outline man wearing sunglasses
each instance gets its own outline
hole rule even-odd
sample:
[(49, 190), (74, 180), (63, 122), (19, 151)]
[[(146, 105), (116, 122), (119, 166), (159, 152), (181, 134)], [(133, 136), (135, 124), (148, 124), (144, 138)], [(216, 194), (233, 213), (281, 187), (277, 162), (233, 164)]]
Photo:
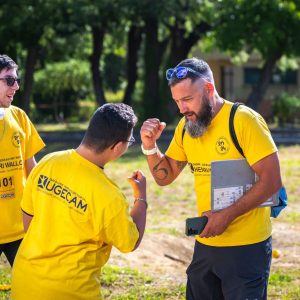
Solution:
[(12, 267), (14, 259), (24, 233), (20, 203), (26, 179), (36, 163), (34, 155), (45, 146), (43, 142), (25, 112), (11, 104), (15, 94), (19, 89), (18, 66), (11, 58), (6, 55), (0, 55), (0, 256), (3, 251)]
[[(206, 62), (197, 58), (183, 60), (176, 68), (167, 70), (166, 75), (173, 98), (183, 116), (176, 128), (174, 136), (165, 154), (160, 153), (156, 143), (165, 127), (165, 123), (155, 118), (149, 119), (144, 122), (141, 129), (142, 151), (147, 156), (148, 164), (154, 178), (159, 185), (167, 185), (174, 181), (188, 163), (194, 176), (194, 185), (197, 197), (198, 216), (208, 216), (208, 221), (202, 233), (196, 237), (193, 259), (187, 270), (187, 283), (186, 296), (188, 300), (211, 299), (267, 299), (267, 286), (271, 260), (271, 236), (270, 207), (256, 208), (282, 187), (277, 149), (265, 122), (259, 114), (245, 106), (240, 106), (234, 120), (236, 133), (248, 162), (256, 173), (259, 179), (248, 192), (232, 205), (217, 212), (211, 211), (211, 167), (211, 161), (237, 159), (243, 158), (234, 145), (231, 139), (229, 129), (229, 116), (233, 103), (221, 98), (216, 91), (212, 71)], [(225, 176), (230, 176), (224, 169)]]
[(139, 245), (142, 239), (145, 227), (147, 206), (146, 197), (146, 179), (141, 171), (134, 171), (129, 180), (132, 187), (135, 201), (129, 214), (128, 208), (129, 203), (120, 189), (105, 173), (104, 166), (111, 161), (116, 160), (126, 152), (129, 145), (133, 143), (132, 131), (137, 119), (131, 107), (125, 104), (106, 104), (97, 109), (90, 121), (88, 128), (82, 141), (78, 148), (49, 154), (43, 158), (31, 173), (26, 185), (21, 205), (23, 211), (26, 234), (17, 254), (12, 275), (12, 300), (22, 300), (41, 299), (45, 300), (60, 299), (66, 300), (81, 299), (101, 299), (100, 282), (100, 272), (102, 267), (108, 260), (113, 246), (123, 253), (134, 251)]

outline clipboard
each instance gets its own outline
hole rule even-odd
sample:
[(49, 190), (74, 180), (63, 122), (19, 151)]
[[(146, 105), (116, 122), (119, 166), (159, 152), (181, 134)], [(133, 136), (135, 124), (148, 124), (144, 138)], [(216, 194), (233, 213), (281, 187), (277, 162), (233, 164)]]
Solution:
[[(211, 207), (213, 211), (217, 211), (227, 207), (233, 204), (251, 188), (256, 181), (258, 181), (258, 177), (245, 159), (235, 159), (231, 160), (227, 160), (211, 161)], [(277, 192), (258, 207), (273, 206), (277, 206), (279, 203), (279, 196)]]

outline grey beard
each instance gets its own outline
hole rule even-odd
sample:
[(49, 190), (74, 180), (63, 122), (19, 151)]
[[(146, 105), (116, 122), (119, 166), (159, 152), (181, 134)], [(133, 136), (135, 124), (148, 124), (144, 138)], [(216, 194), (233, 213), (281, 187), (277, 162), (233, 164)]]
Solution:
[(187, 120), (185, 126), (185, 128), (189, 135), (193, 138), (197, 138), (203, 135), (207, 130), (207, 128), (208, 126), (203, 123), (199, 120), (196, 121), (198, 122), (193, 122), (189, 120)]
[(207, 100), (204, 106), (204, 110), (201, 115), (197, 118), (196, 122), (191, 121), (186, 118), (185, 128), (189, 135), (193, 138), (197, 138), (203, 135), (206, 131), (212, 120), (213, 111), (212, 107)]

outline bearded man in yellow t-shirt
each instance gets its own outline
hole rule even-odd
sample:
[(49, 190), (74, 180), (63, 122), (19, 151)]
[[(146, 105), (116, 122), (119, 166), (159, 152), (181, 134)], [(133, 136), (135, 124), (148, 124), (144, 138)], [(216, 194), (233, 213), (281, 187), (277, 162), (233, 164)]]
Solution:
[(19, 88), (20, 80), (18, 77), (18, 66), (11, 58), (6, 55), (0, 55), (0, 256), (3, 251), (12, 267), (14, 259), (24, 233), (20, 203), (26, 179), (32, 169), (36, 164), (34, 155), (45, 146), (35, 129), (33, 125), (23, 110), (11, 105), (14, 96)]
[(277, 149), (265, 122), (259, 114), (244, 105), (239, 107), (234, 120), (235, 131), (242, 149), (248, 162), (259, 178), (249, 191), (233, 204), (216, 213), (211, 210), (211, 161), (238, 159), (243, 158), (232, 142), (229, 129), (229, 116), (233, 103), (221, 98), (216, 91), (212, 71), (206, 62), (197, 58), (193, 58), (182, 61), (175, 68), (167, 70), (166, 75), (172, 96), (180, 111), (184, 116), (177, 125), (174, 136), (164, 156), (155, 144), (167, 124), (155, 118), (149, 119), (144, 122), (141, 129), (142, 151), (147, 156), (148, 164), (154, 178), (159, 185), (167, 185), (174, 181), (188, 162), (194, 177), (194, 186), (197, 197), (198, 216), (208, 216), (208, 221), (202, 233), (196, 237), (193, 259), (187, 270), (188, 279), (187, 283), (186, 296), (188, 300), (195, 299), (267, 299), (267, 286), (271, 260), (271, 234), (270, 207), (257, 208), (282, 186)]
[(132, 186), (135, 200), (129, 215), (128, 209), (129, 203), (120, 189), (105, 173), (104, 166), (109, 162), (117, 159), (127, 151), (129, 145), (134, 142), (133, 129), (137, 119), (131, 107), (124, 104), (104, 104), (94, 113), (84, 137), (78, 148), (49, 154), (43, 158), (31, 173), (26, 185), (21, 205), (23, 211), (26, 234), (17, 254), (12, 276), (12, 299), (28, 300), (37, 299), (50, 300), (101, 299), (100, 284), (100, 274), (101, 268), (108, 260), (113, 246), (125, 253), (135, 250), (141, 242), (145, 227), (147, 202), (146, 201), (146, 180), (142, 172), (138, 170), (134, 172), (129, 179)]

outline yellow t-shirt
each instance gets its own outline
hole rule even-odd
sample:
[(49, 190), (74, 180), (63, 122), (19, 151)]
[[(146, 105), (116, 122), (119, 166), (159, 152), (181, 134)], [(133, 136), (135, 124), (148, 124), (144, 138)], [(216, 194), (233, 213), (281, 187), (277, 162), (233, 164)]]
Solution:
[(4, 116), (0, 121), (0, 244), (12, 242), (22, 238), (24, 233), (20, 203), (26, 179), (25, 161), (33, 156), (45, 146), (31, 122), (23, 110), (11, 105), (9, 108), (4, 109)]
[(102, 169), (80, 156), (74, 149), (50, 154), (44, 157), (31, 173), (28, 179), (21, 204), (22, 211), (34, 216), (17, 254), (14, 264), (12, 279), (12, 299), (28, 300), (37, 299), (50, 300), (101, 299), (99, 278), (101, 269), (108, 259), (113, 245), (122, 252), (128, 252), (132, 251), (138, 239), (139, 235), (137, 228), (128, 212), (128, 202), (120, 190), (105, 174)]
[[(166, 153), (167, 156), (175, 160), (182, 161), (187, 161), (192, 173), (194, 176), (194, 186), (197, 197), (197, 206), (199, 215), (206, 211), (211, 210), (211, 161), (233, 159), (240, 159), (242, 157), (231, 140), (229, 129), (229, 115), (233, 103), (229, 102), (225, 100), (225, 104), (214, 118), (209, 126), (207, 132), (202, 136), (193, 140), (186, 131), (182, 140), (182, 133), (185, 122), (185, 118), (181, 119), (175, 131), (174, 136)], [(263, 118), (256, 112), (244, 106), (240, 106), (234, 118), (234, 125), (237, 137), (249, 164), (252, 165), (267, 156), (277, 151), (269, 130)], [(214, 246), (233, 246), (251, 244), (263, 241), (271, 235), (270, 207), (254, 209), (243, 215), (235, 219), (229, 226), (224, 233), (219, 236), (208, 238), (202, 238), (196, 236), (197, 240), (204, 244)]]

